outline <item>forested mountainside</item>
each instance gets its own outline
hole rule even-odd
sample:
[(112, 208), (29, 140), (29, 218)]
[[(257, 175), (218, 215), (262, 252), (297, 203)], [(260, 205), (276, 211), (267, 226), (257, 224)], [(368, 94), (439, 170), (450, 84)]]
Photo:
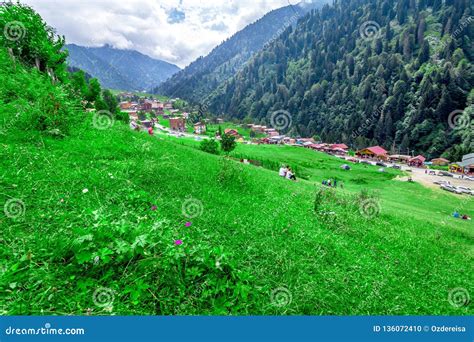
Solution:
[(212, 111), (236, 118), (269, 123), (272, 111), (286, 110), (290, 113), (292, 124), (288, 130), (290, 134), (308, 136), (318, 135), (326, 142), (340, 141), (350, 144), (355, 148), (370, 145), (382, 145), (395, 151), (425, 153), (429, 156), (442, 155), (457, 161), (462, 154), (473, 150), (474, 56), (474, 29), (473, 4), (471, 0), (344, 0), (325, 7), (320, 11), (313, 11), (299, 21), (296, 27), (290, 27), (271, 44), (252, 58), (243, 69), (223, 85), (207, 99)]
[(292, 5), (273, 10), (260, 19), (244, 28), (215, 48), (207, 56), (199, 58), (184, 69), (156, 88), (154, 92), (160, 94), (174, 97), (178, 97), (197, 102), (215, 90), (220, 84), (234, 75), (250, 58), (254, 54), (263, 48), (265, 44), (279, 36), (286, 27), (296, 24), (297, 20), (306, 14), (309, 10), (320, 7), (330, 0), (316, 0), (311, 3), (302, 2), (298, 5)]
[(180, 70), (178, 66), (159, 60), (150, 57), (133, 50), (126, 50), (116, 49), (108, 45), (100, 47), (84, 47), (69, 43), (66, 47), (69, 53), (68, 60), (69, 64), (73, 67), (80, 68), (94, 77), (98, 78), (102, 85), (110, 89), (115, 89), (135, 91), (149, 90), (167, 79)]

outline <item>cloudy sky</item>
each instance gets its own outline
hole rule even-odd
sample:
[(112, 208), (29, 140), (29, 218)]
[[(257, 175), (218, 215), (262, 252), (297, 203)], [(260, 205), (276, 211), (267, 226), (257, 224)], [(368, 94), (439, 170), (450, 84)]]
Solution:
[(201, 55), (206, 55), (217, 45), (238, 31), (261, 17), (270, 10), (297, 3), (297, 0), (23, 0), (23, 2), (33, 7), (48, 23), (56, 29), (58, 34), (65, 35), (67, 42), (87, 46), (100, 46), (106, 44), (123, 49), (133, 49), (153, 57), (184, 67)]

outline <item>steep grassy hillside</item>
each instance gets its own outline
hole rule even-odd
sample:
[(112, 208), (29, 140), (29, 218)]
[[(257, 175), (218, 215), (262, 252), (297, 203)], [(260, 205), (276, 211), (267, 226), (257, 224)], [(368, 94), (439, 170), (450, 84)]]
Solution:
[(380, 215), (371, 218), (360, 214), (360, 200), (347, 193), (320, 191), (315, 214), (315, 194), (318, 188), (308, 181), (292, 182), (281, 179), (273, 171), (247, 166), (168, 141), (134, 132), (117, 123), (108, 130), (94, 130), (89, 119), (67, 139), (33, 138), (27, 133), (8, 135), (0, 146), (2, 189), (0, 203), (14, 198), (22, 203), (20, 215), (0, 218), (2, 230), (0, 258), (3, 274), (0, 286), (0, 298), (5, 314), (275, 314), (470, 314), (470, 307), (456, 308), (447, 301), (449, 291), (454, 288), (471, 289), (472, 234), (404, 214), (381, 211)]

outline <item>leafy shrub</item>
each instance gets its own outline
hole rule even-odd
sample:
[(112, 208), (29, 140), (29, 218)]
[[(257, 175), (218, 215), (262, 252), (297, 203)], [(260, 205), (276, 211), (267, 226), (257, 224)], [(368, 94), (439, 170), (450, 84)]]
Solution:
[(204, 139), (200, 144), (200, 149), (205, 152), (216, 155), (219, 154), (218, 143), (213, 139)]
[(236, 145), (235, 137), (231, 135), (227, 134), (223, 134), (222, 136), (221, 134), (221, 148), (225, 153), (229, 153), (235, 149)]
[(128, 124), (130, 120), (129, 115), (128, 113), (120, 111), (118, 111), (115, 116), (117, 120)]

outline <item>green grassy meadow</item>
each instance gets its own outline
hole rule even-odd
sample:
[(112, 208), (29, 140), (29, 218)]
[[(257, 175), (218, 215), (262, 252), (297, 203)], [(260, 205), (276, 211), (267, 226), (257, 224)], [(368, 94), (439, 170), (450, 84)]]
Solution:
[[(148, 315), (238, 315), (467, 315), (473, 313), (472, 306), (455, 307), (448, 299), (450, 291), (460, 287), (472, 293), (473, 223), (448, 217), (455, 207), (463, 207), (466, 214), (474, 215), (472, 200), (394, 180), (400, 171), (377, 172), (377, 168), (354, 164), (349, 172), (338, 168), (344, 161), (302, 148), (273, 146), (239, 145), (232, 155), (289, 164), (305, 173), (307, 179), (292, 182), (279, 178), (275, 171), (198, 151), (198, 142), (129, 131), (128, 126), (117, 122), (107, 130), (94, 130), (89, 117), (63, 140), (29, 132), (17, 131), (2, 137), (0, 148), (1, 181), (0, 202), (21, 201), (20, 214), (0, 216), (1, 235), (0, 242), (0, 309), (4, 315), (110, 314), (121, 315), (143, 314)], [(344, 183), (344, 189), (321, 190), (321, 179), (335, 176)], [(361, 214), (361, 203), (368, 199), (380, 206), (380, 214), (369, 217)]]

